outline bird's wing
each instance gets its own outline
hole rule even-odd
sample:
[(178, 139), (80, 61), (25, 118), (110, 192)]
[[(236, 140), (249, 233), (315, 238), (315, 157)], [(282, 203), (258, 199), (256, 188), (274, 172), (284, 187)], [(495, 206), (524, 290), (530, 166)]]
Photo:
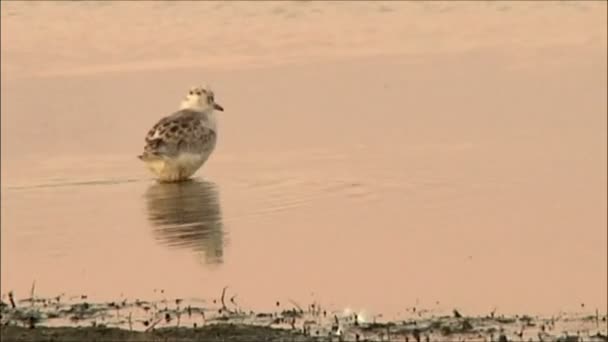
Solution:
[(187, 110), (182, 110), (162, 119), (150, 129), (145, 139), (144, 153), (139, 158), (144, 159), (170, 157), (174, 157), (183, 152), (200, 153), (214, 145), (216, 140), (216, 133), (201, 122), (200, 116), (195, 112)]

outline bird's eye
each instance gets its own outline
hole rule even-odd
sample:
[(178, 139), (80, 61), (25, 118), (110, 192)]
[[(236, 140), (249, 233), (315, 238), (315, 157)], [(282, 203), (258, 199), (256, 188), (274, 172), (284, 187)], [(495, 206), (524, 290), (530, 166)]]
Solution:
[(195, 93), (193, 91), (189, 91), (189, 94), (192, 95)]

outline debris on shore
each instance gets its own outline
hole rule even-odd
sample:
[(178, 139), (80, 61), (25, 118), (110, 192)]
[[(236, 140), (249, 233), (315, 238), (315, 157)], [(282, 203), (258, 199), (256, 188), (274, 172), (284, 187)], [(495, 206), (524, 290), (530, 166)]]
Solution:
[(213, 340), (240, 341), (262, 338), (271, 341), (406, 341), (416, 342), (437, 341), (485, 341), (608, 342), (608, 325), (606, 312), (600, 314), (597, 310), (592, 314), (562, 314), (552, 317), (540, 317), (524, 315), (506, 316), (493, 313), (483, 316), (468, 316), (456, 310), (444, 315), (418, 313), (409, 319), (396, 321), (362, 320), (356, 313), (334, 312), (313, 303), (305, 309), (295, 304), (290, 307), (276, 306), (276, 311), (270, 312), (246, 311), (239, 307), (233, 296), (226, 300), (226, 289), (223, 289), (221, 298), (213, 303), (187, 301), (181, 298), (157, 301), (126, 300), (98, 303), (88, 302), (86, 295), (67, 299), (60, 296), (49, 298), (30, 298), (19, 300), (10, 292), (10, 304), (0, 300), (1, 339), (32, 341), (41, 341), (51, 339), (56, 341), (71, 340), (109, 339), (135, 341), (171, 339), (177, 341)]

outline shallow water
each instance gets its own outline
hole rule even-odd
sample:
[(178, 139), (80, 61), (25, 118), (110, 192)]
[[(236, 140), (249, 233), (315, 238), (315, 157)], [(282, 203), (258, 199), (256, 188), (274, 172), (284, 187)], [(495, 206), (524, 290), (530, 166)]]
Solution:
[[(292, 300), (303, 305), (316, 301), (330, 307), (399, 315), (412, 306), (449, 310), (456, 306), (467, 313), (506, 312), (548, 313), (607, 307), (606, 214), (606, 3), (550, 6), (462, 7), (440, 3), (387, 3), (370, 14), (368, 6), (343, 3), (281, 3), (288, 13), (307, 13), (320, 28), (306, 30), (300, 14), (291, 17), (267, 3), (264, 8), (243, 4), (208, 3), (189, 11), (182, 6), (164, 2), (137, 9), (121, 4), (76, 5), (45, 3), (37, 4), (2, 3), (2, 294), (13, 289), (17, 296), (27, 296), (34, 280), (40, 295), (86, 294), (93, 300), (164, 297), (217, 298), (225, 285), (243, 307), (263, 310)], [(220, 114), (219, 147), (191, 183), (158, 185), (137, 158), (147, 129), (159, 118), (175, 109), (188, 86), (209, 81), (226, 112)], [(183, 48), (199, 11), (208, 11), (212, 5), (219, 14), (200, 35), (200, 44)], [(221, 24), (232, 12), (249, 19), (256, 30), (243, 34), (236, 22)], [(123, 34), (112, 26), (89, 32), (109, 20), (134, 22)], [(218, 42), (215, 58), (203, 57), (210, 39)], [(407, 43), (390, 29), (406, 31), (419, 43)], [(479, 12), (492, 16), (461, 27)], [(420, 43), (432, 33), (437, 45)], [(169, 32), (155, 27), (154, 17), (161, 23)], [(87, 21), (72, 15), (88, 13)], [(53, 13), (47, 22), (35, 20)]]

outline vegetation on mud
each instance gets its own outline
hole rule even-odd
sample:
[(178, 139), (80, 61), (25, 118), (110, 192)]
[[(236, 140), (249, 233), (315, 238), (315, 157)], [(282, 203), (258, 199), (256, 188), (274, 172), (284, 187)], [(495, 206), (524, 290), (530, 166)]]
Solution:
[(561, 314), (553, 317), (509, 316), (497, 315), (493, 312), (488, 315), (473, 317), (464, 315), (456, 310), (449, 314), (428, 313), (423, 310), (412, 310), (412, 318), (396, 321), (380, 321), (375, 318), (367, 320), (356, 313), (334, 312), (322, 307), (319, 303), (313, 303), (304, 308), (292, 301), (289, 308), (282, 308), (279, 302), (276, 303), (277, 310), (273, 312), (260, 312), (246, 311), (239, 307), (234, 297), (227, 297), (225, 288), (220, 297), (207, 303), (203, 301), (196, 302), (180, 299), (156, 301), (126, 300), (103, 303), (90, 303), (85, 296), (68, 299), (62, 297), (42, 298), (32, 297), (16, 301), (12, 293), (2, 297), (8, 301), (0, 301), (1, 340), (22, 341), (187, 341), (364, 341), (407, 341), (415, 342), (438, 341), (510, 341), (577, 342), (581, 341), (608, 342), (608, 326), (606, 313), (595, 312), (587, 315)]
[(55, 341), (60, 342), (75, 341), (112, 341), (143, 342), (154, 341), (163, 342), (168, 340), (178, 342), (203, 341), (221, 341), (225, 342), (238, 341), (313, 341), (317, 339), (281, 329), (248, 325), (219, 324), (196, 328), (163, 328), (145, 332), (128, 330), (116, 328), (94, 327), (57, 327), (53, 328), (43, 327), (32, 329), (14, 326), (3, 326), (1, 332), (1, 340), (6, 341)]

